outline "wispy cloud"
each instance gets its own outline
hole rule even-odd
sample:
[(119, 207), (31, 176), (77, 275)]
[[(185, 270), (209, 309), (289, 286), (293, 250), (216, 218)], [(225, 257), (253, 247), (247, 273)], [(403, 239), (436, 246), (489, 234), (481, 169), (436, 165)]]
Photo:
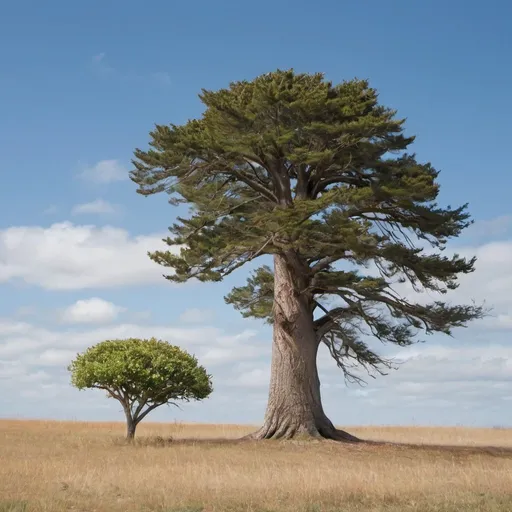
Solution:
[(56, 205), (51, 205), (44, 210), (43, 209), (43, 214), (46, 215), (52, 215), (57, 213), (58, 209)]
[(125, 80), (143, 82), (149, 83), (162, 86), (169, 86), (171, 83), (171, 78), (168, 72), (162, 71), (157, 71), (146, 73), (139, 73), (131, 71), (122, 70), (110, 64), (104, 51), (92, 57), (90, 63), (90, 67), (93, 73), (102, 78), (118, 79)]
[(117, 212), (118, 208), (114, 205), (102, 199), (97, 199), (93, 201), (86, 203), (78, 204), (73, 207), (71, 212), (73, 215), (88, 214), (112, 214)]
[(149, 75), (149, 79), (150, 79), (156, 83), (166, 86), (171, 85), (171, 79), (170, 75), (166, 72), (154, 72)]
[(112, 159), (108, 160), (104, 160), (100, 161), (94, 165), (86, 168), (81, 171), (78, 176), (83, 179), (91, 182), (105, 184), (124, 180), (128, 179), (128, 170), (117, 160)]
[(110, 66), (106, 60), (106, 54), (102, 52), (99, 54), (92, 57), (91, 62), (91, 67), (94, 72), (99, 74), (103, 76), (111, 76), (117, 73), (115, 69), (111, 66)]
[(203, 310), (195, 308), (191, 309), (186, 309), (180, 316), (180, 321), (187, 323), (202, 323), (211, 322), (214, 318), (214, 312), (210, 310)]
[(467, 230), (466, 237), (484, 238), (501, 237), (509, 233), (512, 227), (512, 215), (503, 215), (498, 217), (490, 219), (477, 221)]

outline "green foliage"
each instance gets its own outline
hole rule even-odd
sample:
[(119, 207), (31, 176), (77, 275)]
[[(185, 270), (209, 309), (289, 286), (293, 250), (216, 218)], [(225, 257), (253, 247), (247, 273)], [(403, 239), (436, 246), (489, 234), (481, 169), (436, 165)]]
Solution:
[[(435, 202), (439, 192), (438, 171), (429, 163), (420, 163), (407, 150), (415, 138), (403, 134), (404, 119), (396, 118), (396, 112), (379, 104), (377, 92), (364, 80), (353, 80), (334, 85), (319, 74), (301, 74), (279, 70), (248, 81), (233, 82), (226, 90), (203, 91), (200, 97), (206, 108), (202, 117), (182, 125), (158, 126), (151, 133), (150, 150), (136, 150), (131, 175), (141, 195), (168, 192), (171, 204), (186, 203), (191, 206), (189, 217), (177, 219), (166, 242), (181, 249), (178, 255), (163, 250), (149, 254), (154, 261), (174, 271), (166, 278), (179, 283), (194, 277), (203, 281), (217, 281), (260, 255), (284, 255), (300, 278), (297, 293), (309, 303), (311, 315), (324, 312), (314, 323), (318, 338), (329, 346), (330, 352), (348, 377), (350, 360), (374, 370), (391, 365), (370, 350), (364, 340), (365, 334), (402, 346), (412, 343), (418, 330), (448, 333), (485, 313), (476, 305), (459, 306), (440, 301), (424, 306), (396, 294), (393, 284), (409, 281), (415, 290), (443, 294), (457, 287), (458, 275), (473, 272), (475, 260), (441, 254), (448, 240), (459, 235), (471, 222), (466, 206), (442, 208)], [(269, 267), (261, 267), (250, 278), (246, 286), (235, 288), (225, 299), (245, 316), (261, 317), (272, 323), (273, 273)], [(361, 271), (370, 266), (376, 268), (377, 276)], [(331, 306), (333, 297), (340, 305)]]
[(129, 339), (104, 341), (87, 349), (84, 353), (77, 355), (68, 368), (71, 373), (71, 383), (79, 389), (93, 388), (105, 390), (109, 396), (119, 400), (127, 413), (136, 424), (149, 412), (159, 406), (180, 400), (187, 401), (205, 399), (212, 391), (211, 378), (203, 367), (199, 366), (196, 358), (178, 347), (154, 338), (148, 340), (131, 338)]
[(235, 287), (230, 294), (227, 295), (225, 299), (228, 304), (232, 304), (235, 308), (240, 311), (244, 317), (252, 317), (266, 319), (267, 323), (272, 323), (272, 310), (274, 294), (274, 278), (273, 273), (269, 267), (265, 265), (254, 272), (252, 276), (248, 278), (248, 284), (243, 287)]

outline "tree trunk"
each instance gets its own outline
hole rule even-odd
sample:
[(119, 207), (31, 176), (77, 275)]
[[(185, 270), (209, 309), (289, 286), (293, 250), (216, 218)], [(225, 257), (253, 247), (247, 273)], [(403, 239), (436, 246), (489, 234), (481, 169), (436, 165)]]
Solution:
[(261, 429), (248, 437), (254, 439), (267, 439), (307, 437), (322, 438), (356, 442), (360, 440), (341, 430), (337, 430), (324, 413), (321, 401), (320, 384), (317, 368), (318, 343), (315, 332), (310, 298), (303, 291), (308, 284), (304, 282), (305, 268), (302, 272), (300, 261), (295, 254), (274, 255), (274, 271), (275, 287), (273, 316), (274, 322), (271, 374), (268, 404), (264, 424)]
[(126, 438), (129, 442), (134, 440), (137, 423), (132, 417), (130, 412), (126, 412), (127, 430)]

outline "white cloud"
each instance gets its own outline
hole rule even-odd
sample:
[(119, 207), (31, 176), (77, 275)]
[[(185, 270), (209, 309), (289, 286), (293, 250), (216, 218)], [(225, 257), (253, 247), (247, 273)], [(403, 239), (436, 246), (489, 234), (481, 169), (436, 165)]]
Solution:
[(56, 205), (51, 205), (44, 210), (43, 209), (43, 214), (46, 215), (52, 215), (56, 213), (57, 213), (58, 209)]
[(254, 368), (243, 373), (239, 375), (237, 379), (232, 383), (237, 387), (247, 388), (254, 389), (267, 389), (269, 385), (270, 375), (270, 365), (262, 365), (262, 368)]
[(115, 76), (117, 74), (116, 70), (112, 66), (107, 63), (105, 51), (100, 53), (95, 55), (91, 58), (91, 67), (92, 71), (103, 77)]
[(268, 345), (256, 345), (247, 343), (229, 347), (215, 347), (204, 347), (201, 351), (201, 361), (210, 366), (235, 362), (242, 359), (257, 359), (263, 355), (268, 355)]
[[(104, 401), (96, 394), (76, 395), (70, 388), (66, 366), (78, 352), (102, 340), (131, 337), (148, 338), (154, 336), (178, 345), (196, 355), (201, 363), (213, 374), (215, 391), (211, 404), (197, 405), (194, 421), (226, 420), (245, 422), (249, 413), (251, 421), (262, 420), (270, 374), (270, 339), (259, 341), (256, 332), (248, 330), (232, 336), (215, 327), (177, 327), (170, 325), (116, 324), (93, 328), (76, 327), (60, 330), (44, 328), (33, 324), (0, 319), (0, 392), (3, 386), (10, 391), (3, 402), (8, 404), (13, 395), (18, 399), (9, 406), (20, 412), (27, 403), (27, 410), (33, 410), (31, 399), (37, 396), (41, 410), (51, 406), (52, 400), (59, 396), (60, 415), (77, 414), (75, 404), (78, 399), (80, 404), (89, 397), (87, 417), (94, 420), (103, 409)], [(436, 342), (398, 350), (395, 355), (404, 362), (397, 371), (391, 371), (388, 376), (368, 380), (368, 387), (363, 389), (353, 386), (346, 388), (341, 374), (322, 346), (320, 357), (322, 392), (328, 414), (336, 421), (357, 423), (368, 417), (373, 423), (410, 422), (411, 414), (421, 419), (427, 414), (438, 422), (460, 420), (469, 409), (483, 423), (490, 421), (497, 424), (505, 424), (507, 419), (499, 419), (499, 408), (491, 420), (477, 413), (482, 408), (496, 407), (510, 399), (512, 386), (512, 346), (497, 343), (476, 345), (468, 338), (464, 343), (441, 345)], [(231, 399), (216, 402), (217, 393)], [(38, 392), (44, 383), (50, 392)], [(114, 404), (111, 418), (119, 413)], [(185, 406), (190, 415), (192, 408)]]
[(434, 343), (422, 345), (418, 345), (403, 349), (395, 354), (395, 359), (401, 362), (398, 370), (392, 373), (402, 381), (428, 382), (436, 385), (440, 382), (469, 381), (512, 381), (512, 347), (495, 343), (489, 343), (484, 346), (468, 347), (462, 341), (451, 345)]
[(128, 171), (118, 160), (112, 159), (108, 160), (103, 160), (90, 167), (85, 168), (79, 175), (82, 179), (96, 183), (103, 184), (126, 180), (129, 176)]
[(472, 237), (497, 237), (502, 236), (509, 231), (512, 226), (512, 215), (503, 215), (498, 217), (490, 219), (477, 221), (467, 229), (465, 236)]
[[(512, 422), (510, 408), (502, 407), (510, 402), (512, 385), (512, 345), (508, 344), (508, 330), (512, 328), (512, 241), (500, 241), (472, 247), (460, 247), (457, 252), (470, 256), (477, 254), (476, 272), (461, 279), (461, 287), (447, 298), (457, 302), (486, 299), (489, 305), (495, 305), (494, 316), (455, 333), (456, 340), (434, 335), (427, 343), (401, 349), (394, 347), (379, 347), (380, 352), (403, 361), (398, 370), (376, 379), (367, 378), (368, 385), (364, 390), (352, 385), (346, 390), (342, 375), (323, 346), (320, 352), (319, 367), (326, 410), (335, 422), (370, 423), (410, 423), (413, 415), (418, 422), (457, 422), (506, 424)], [(259, 333), (249, 330), (233, 335), (215, 327), (151, 324), (131, 316), (131, 323), (118, 323), (94, 327), (75, 325), (59, 329), (46, 328), (34, 323), (40, 315), (31, 322), (0, 318), (0, 387), (0, 401), (5, 405), (15, 396), (10, 410), (17, 411), (24, 406), (32, 415), (36, 403), (43, 413), (59, 403), (57, 414), (65, 410), (79, 414), (87, 394), (77, 395), (70, 389), (65, 367), (78, 351), (106, 339), (133, 337), (165, 339), (194, 353), (213, 375), (215, 390), (212, 400), (198, 405), (196, 421), (247, 421), (247, 413), (252, 421), (262, 418), (269, 379), (271, 336), (261, 342)], [(49, 289), (76, 289), (142, 283), (165, 283), (161, 276), (165, 270), (148, 259), (146, 251), (166, 247), (160, 240), (164, 235), (132, 237), (125, 230), (109, 227), (77, 226), (67, 222), (48, 227), (14, 227), (0, 231), (0, 282), (17, 279)], [(197, 323), (209, 316), (205, 310), (191, 309), (184, 312), (180, 322)], [(86, 409), (91, 420), (101, 413), (104, 401), (93, 393)], [(89, 314), (101, 316), (89, 303)], [(149, 305), (152, 300), (150, 290), (144, 299)], [(79, 395), (81, 408), (75, 407)], [(216, 401), (217, 392), (224, 401)], [(117, 417), (118, 410), (114, 408), (113, 417)]]
[(102, 199), (93, 200), (95, 201), (75, 205), (72, 209), (72, 215), (89, 214), (111, 214), (116, 212), (117, 208), (109, 202)]
[[(497, 327), (501, 328), (512, 329), (512, 315), (508, 314), (498, 314), (496, 318)], [(492, 317), (489, 317), (488, 321)]]
[(22, 376), (34, 371), (34, 367), (54, 368), (58, 371), (63, 370), (76, 353), (104, 340), (123, 339), (131, 337), (144, 339), (155, 337), (177, 345), (196, 355), (201, 363), (208, 368), (222, 368), (216, 375), (222, 375), (229, 381), (229, 371), (223, 365), (246, 361), (251, 361), (263, 354), (269, 355), (269, 344), (256, 344), (251, 342), (252, 331), (245, 331), (235, 336), (228, 336), (220, 329), (211, 327), (183, 328), (170, 325), (158, 325), (116, 324), (93, 328), (84, 328), (76, 327), (71, 329), (53, 330), (26, 323), (2, 320), (0, 334), (0, 377)]
[(14, 334), (23, 333), (27, 331), (30, 327), (30, 323), (16, 321), (12, 321), (8, 319), (0, 319), (0, 337)]
[(30, 306), (26, 305), (28, 306), (22, 306), (17, 309), (15, 315), (19, 317), (23, 317), (32, 316), (36, 314), (37, 310), (34, 306)]
[(125, 71), (113, 66), (109, 63), (105, 52), (102, 52), (94, 56), (93, 56), (90, 63), (92, 72), (98, 76), (105, 79), (117, 79), (123, 81), (131, 81), (162, 86), (168, 86), (172, 83), (171, 80), (170, 74), (164, 71), (160, 71), (145, 73), (135, 73), (131, 71)]
[(27, 283), (54, 290), (98, 288), (135, 284), (152, 283), (163, 283), (162, 273), (168, 272), (148, 258), (147, 251), (169, 248), (162, 241), (163, 234), (131, 237), (127, 231), (109, 226), (97, 227), (90, 225), (75, 225), (69, 222), (54, 224), (47, 228), (35, 226), (12, 227), (0, 231), (0, 283), (15, 279), (20, 279)]
[(181, 322), (190, 323), (206, 323), (211, 321), (214, 319), (214, 315), (213, 311), (209, 310), (205, 310), (194, 308), (186, 310), (181, 314), (179, 318)]
[[(375, 379), (368, 378), (362, 371), (357, 373), (367, 381), (367, 387), (361, 388), (352, 384), (345, 392), (350, 396), (358, 396), (363, 405), (382, 408), (395, 408), (405, 414), (408, 409), (425, 408), (422, 413), (444, 407), (449, 407), (460, 414), (462, 410), (469, 407), (480, 408), (499, 405), (501, 401), (512, 394), (512, 346), (498, 343), (476, 344), (470, 335), (463, 341), (453, 341), (446, 337), (437, 339), (432, 343), (422, 344), (396, 350), (391, 356), (398, 363), (398, 370), (389, 370), (387, 376), (379, 376)], [(342, 375), (327, 355), (327, 351), (322, 347), (320, 370), (322, 382), (330, 384), (340, 389), (345, 388)], [(437, 417), (429, 421), (438, 422), (442, 417), (437, 410)]]
[(455, 303), (470, 304), (473, 300), (477, 304), (481, 305), (485, 303), (485, 307), (492, 309), (491, 316), (486, 319), (470, 324), (479, 328), (503, 328), (512, 327), (509, 315), (512, 310), (512, 295), (510, 291), (512, 287), (512, 240), (507, 240), (487, 243), (479, 246), (462, 246), (455, 249), (447, 249), (444, 254), (448, 257), (455, 252), (464, 257), (469, 258), (476, 256), (475, 272), (458, 277), (459, 288), (444, 295), (437, 294), (432, 292), (418, 293), (414, 292), (410, 284), (395, 284), (394, 289), (402, 296), (423, 304), (439, 300)]
[(20, 383), (31, 383), (52, 380), (52, 375), (43, 370), (32, 370), (29, 366), (15, 362), (6, 363), (0, 360), (0, 379), (15, 380)]
[(77, 352), (69, 350), (61, 349), (48, 349), (41, 353), (38, 360), (38, 364), (49, 366), (67, 366), (72, 360), (76, 356)]
[(7, 319), (0, 320), (0, 360), (11, 359), (37, 362), (37, 355), (49, 349), (82, 350), (91, 345), (107, 339), (142, 338), (148, 338), (155, 337), (196, 351), (200, 349), (203, 353), (215, 346), (221, 346), (226, 344), (226, 337), (221, 330), (211, 327), (189, 328), (176, 327), (167, 325), (138, 324), (126, 323), (107, 325), (90, 329), (82, 328), (69, 328), (61, 330), (52, 330), (28, 323), (11, 321)]
[(126, 309), (104, 300), (96, 297), (91, 299), (79, 300), (75, 303), (64, 310), (61, 315), (61, 320), (65, 323), (103, 323), (110, 322), (116, 319), (117, 316)]
[(159, 84), (163, 86), (167, 86), (171, 85), (172, 81), (171, 80), (170, 74), (166, 72), (154, 72), (149, 75), (149, 79), (153, 81), (157, 84)]
[[(172, 325), (158, 325), (118, 324), (92, 328), (85, 326), (75, 326), (71, 328), (51, 329), (24, 322), (0, 319), (0, 404), (3, 415), (40, 417), (97, 419), (110, 411), (111, 418), (120, 419), (118, 402), (104, 400), (100, 393), (94, 391), (78, 392), (70, 386), (67, 366), (76, 354), (103, 340), (133, 337), (144, 338), (156, 337), (177, 345), (194, 354), (213, 376), (216, 393), (208, 400), (201, 404), (183, 404), (183, 410), (203, 416), (205, 408), (222, 421), (222, 414), (231, 410), (233, 403), (250, 401), (251, 409), (265, 405), (246, 393), (242, 397), (228, 384), (234, 376), (233, 369), (236, 364), (245, 361), (252, 361), (263, 351), (269, 356), (270, 343), (257, 344), (254, 339), (254, 331), (246, 331), (233, 335), (213, 327), (176, 327)], [(151, 418), (164, 417), (174, 410), (163, 408)], [(222, 399), (224, 389), (231, 389), (230, 400)], [(178, 413), (182, 420), (182, 409)], [(220, 403), (224, 412), (218, 409)], [(54, 405), (58, 400), (58, 408)]]

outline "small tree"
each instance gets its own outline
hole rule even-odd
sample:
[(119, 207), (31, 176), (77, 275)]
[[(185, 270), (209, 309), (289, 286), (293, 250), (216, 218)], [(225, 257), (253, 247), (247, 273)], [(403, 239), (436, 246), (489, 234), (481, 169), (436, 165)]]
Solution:
[(176, 405), (175, 400), (200, 400), (209, 396), (212, 391), (211, 377), (202, 366), (199, 366), (196, 358), (178, 347), (154, 338), (148, 340), (131, 338), (122, 340), (107, 340), (89, 348), (73, 360), (67, 369), (71, 372), (71, 384), (81, 390), (88, 388), (105, 390), (108, 396), (114, 398), (120, 402), (125, 412), (127, 424), (127, 439), (133, 439), (137, 425), (153, 410), (164, 404)]

